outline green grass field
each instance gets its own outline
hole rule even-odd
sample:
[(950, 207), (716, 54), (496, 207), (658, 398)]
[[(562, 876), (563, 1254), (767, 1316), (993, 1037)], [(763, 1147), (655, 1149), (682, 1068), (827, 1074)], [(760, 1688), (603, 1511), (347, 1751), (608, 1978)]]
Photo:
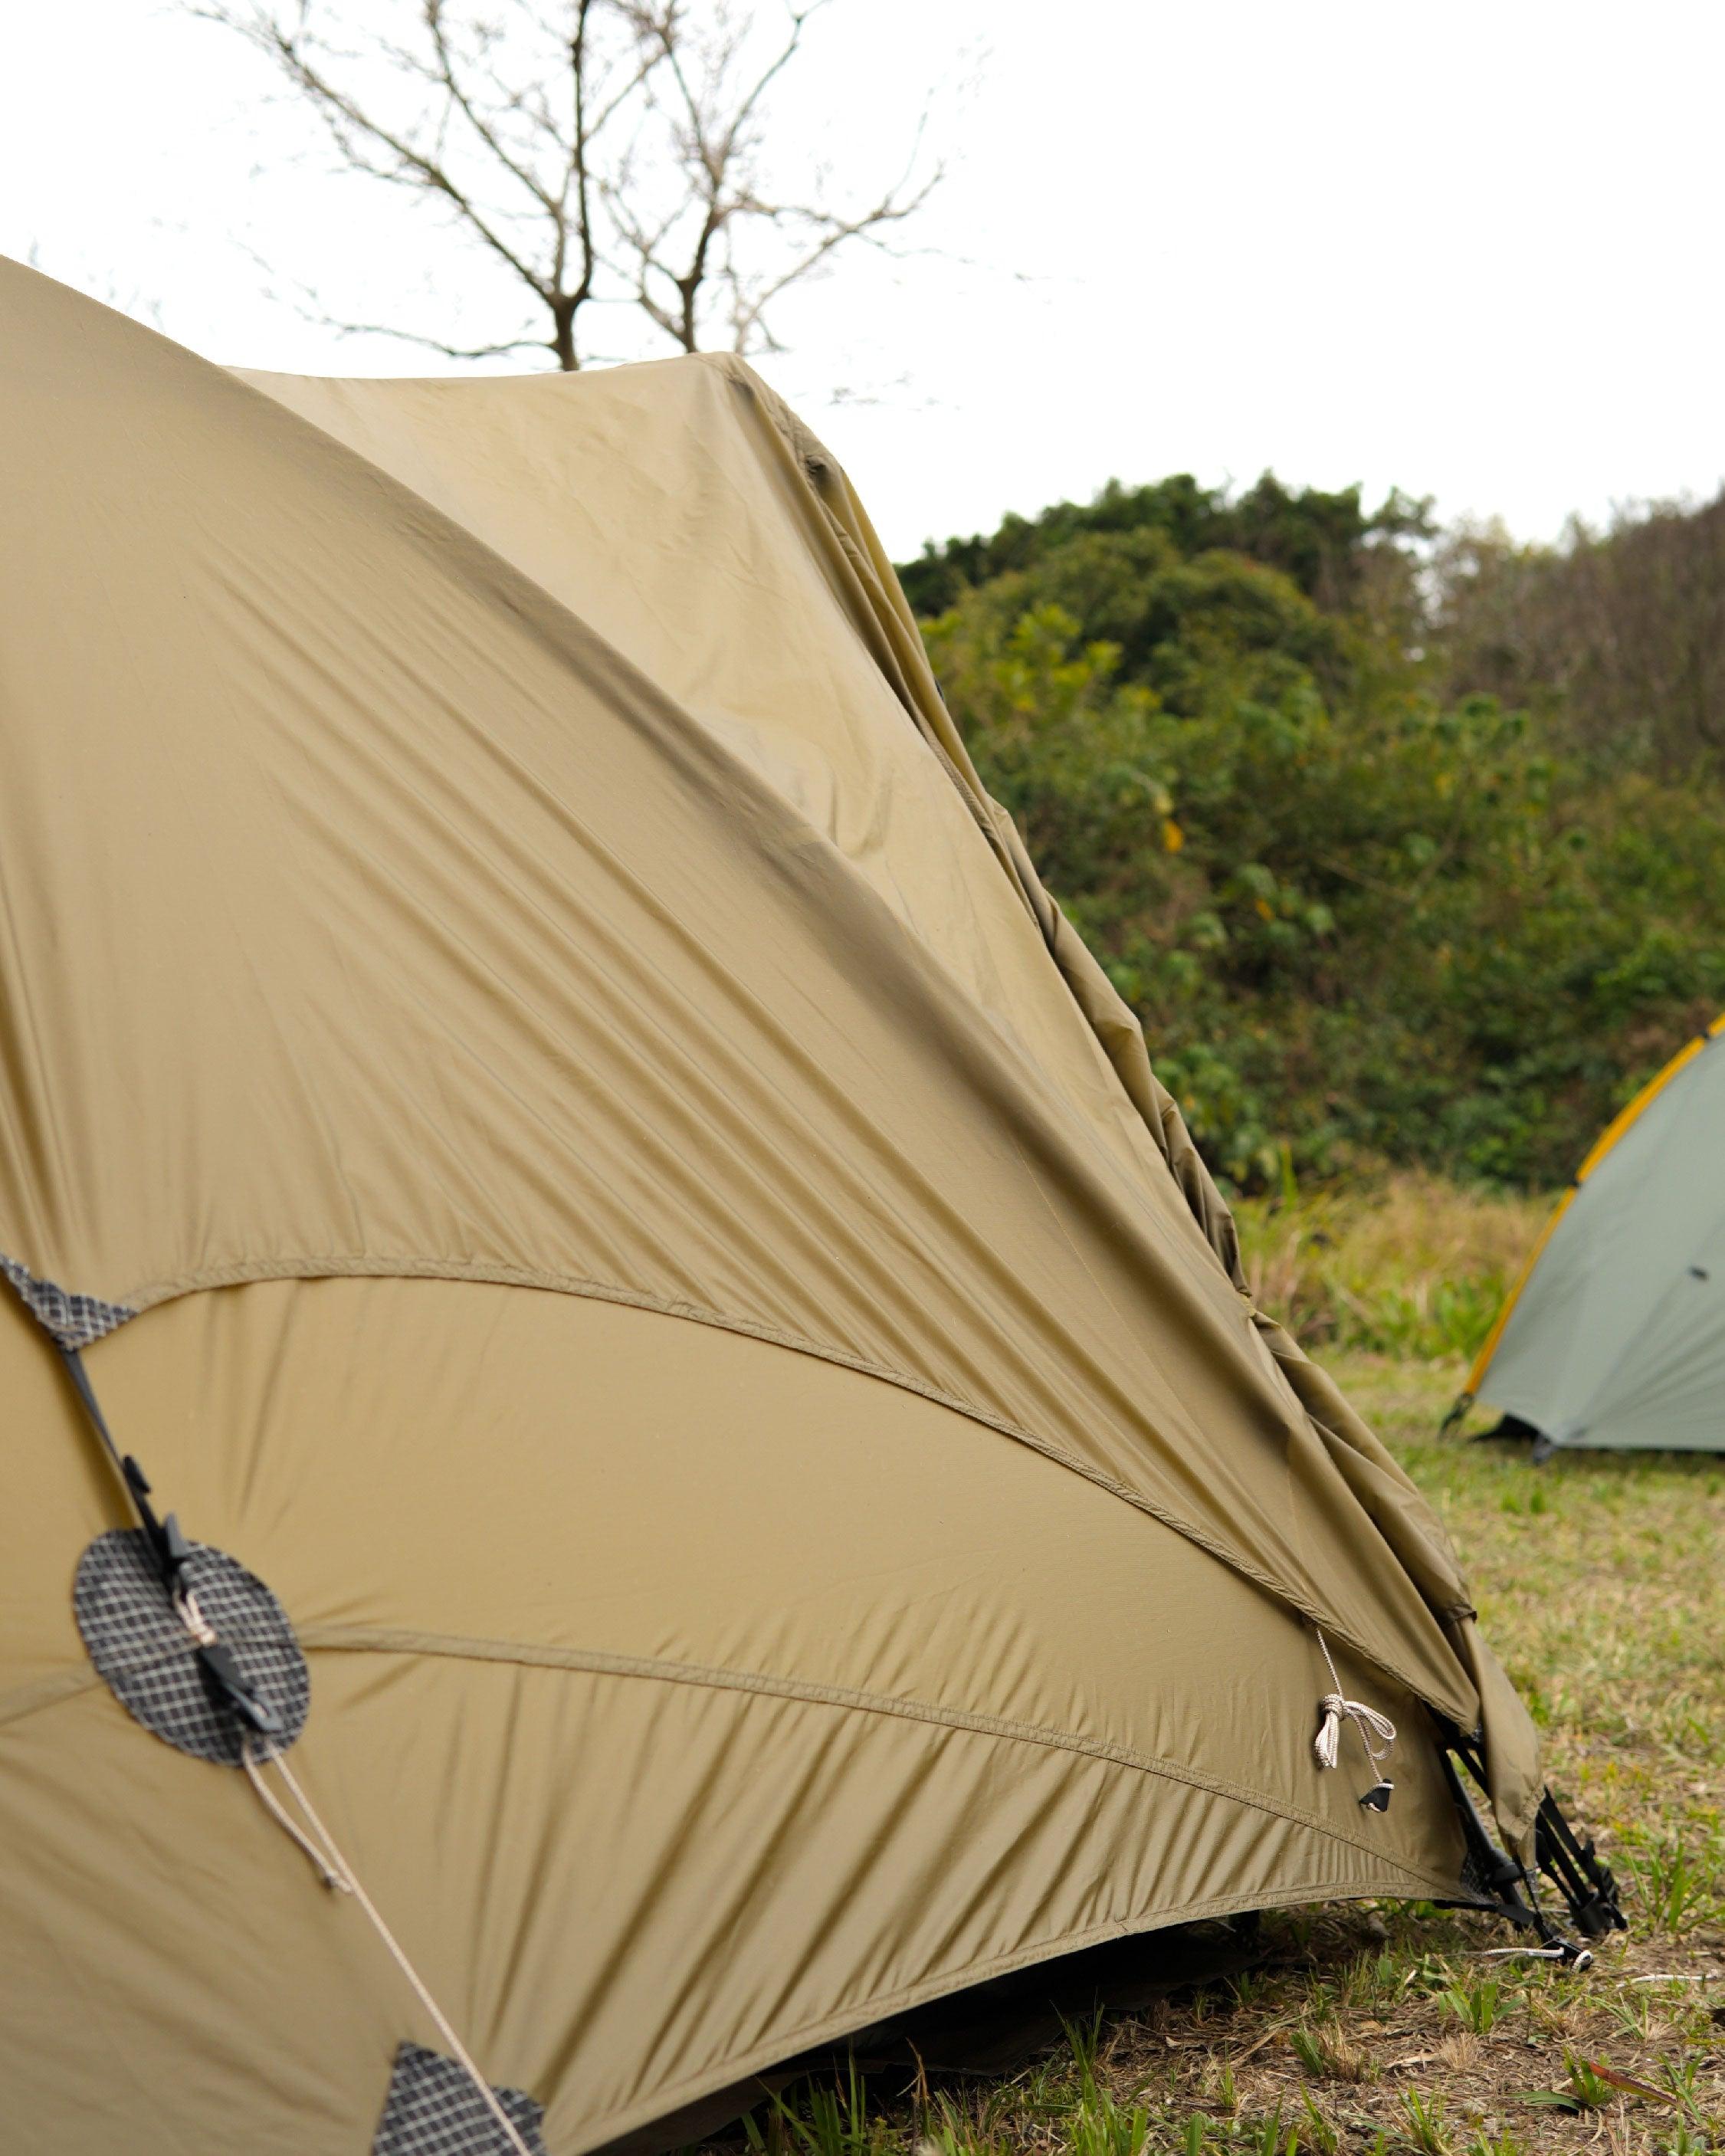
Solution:
[(1619, 1873), (1632, 1927), (1580, 1978), (1481, 1953), (1512, 1942), (1495, 1923), (1415, 1907), (1335, 1905), (1266, 1917), (1264, 1965), (1226, 1984), (1081, 2030), (1012, 2080), (896, 2089), (849, 2079), (793, 2088), (748, 2123), (749, 2142), (788, 2156), (1140, 2156), (1140, 2152), (1329, 2156), (1342, 2149), (1474, 2156), (1563, 2150), (1725, 2156), (1725, 1457), (1568, 1454), (1533, 1469), (1522, 1450), (1437, 1438), (1439, 1423), (1543, 1212), (1537, 1204), (1476, 1200), (1425, 1181), (1401, 1179), (1371, 1194), (1249, 1209), (1243, 1223), (1254, 1281), (1264, 1306), (1290, 1316), (1444, 1515), (1470, 1571), (1486, 1629), (1546, 1734), (1548, 1779)]

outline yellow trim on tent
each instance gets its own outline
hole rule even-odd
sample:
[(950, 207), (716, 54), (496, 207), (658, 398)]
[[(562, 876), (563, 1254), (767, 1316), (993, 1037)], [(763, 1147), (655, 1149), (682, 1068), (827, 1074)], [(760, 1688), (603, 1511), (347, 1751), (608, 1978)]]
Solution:
[(1503, 1304), (1471, 1370), (1466, 1388), (1469, 1397), (1477, 1397), (1483, 1376), (1497, 1347), (1510, 1316), (1557, 1227), (1584, 1182), (1666, 1086), (1705, 1047), (1708, 1040), (1725, 1031), (1725, 1013), (1719, 1014), (1702, 1034), (1692, 1038), (1607, 1126), (1590, 1150), (1543, 1229)]

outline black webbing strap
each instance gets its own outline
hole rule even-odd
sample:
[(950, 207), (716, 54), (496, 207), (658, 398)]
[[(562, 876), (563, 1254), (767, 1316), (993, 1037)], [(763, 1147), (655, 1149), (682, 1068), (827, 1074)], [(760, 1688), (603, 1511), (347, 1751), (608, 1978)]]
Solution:
[(79, 1350), (57, 1342), (58, 1351), (103, 1451), (125, 1490), (170, 1600), (192, 1631), (193, 1653), (213, 1701), (231, 1711), (249, 1728), (267, 1738), (281, 1733), (282, 1721), (245, 1676), (232, 1649), (216, 1635), (190, 1593), (184, 1570), (193, 1550), (173, 1512), (159, 1517), (151, 1502), (152, 1486), (136, 1457), (120, 1452), (90, 1383)]
[(189, 1548), (174, 1514), (159, 1519), (149, 1502), (152, 1486), (135, 1456), (121, 1454), (89, 1379), (79, 1350), (57, 1343), (58, 1352), (83, 1405), (87, 1418), (126, 1494), (170, 1593), (177, 1593), (180, 1577)]

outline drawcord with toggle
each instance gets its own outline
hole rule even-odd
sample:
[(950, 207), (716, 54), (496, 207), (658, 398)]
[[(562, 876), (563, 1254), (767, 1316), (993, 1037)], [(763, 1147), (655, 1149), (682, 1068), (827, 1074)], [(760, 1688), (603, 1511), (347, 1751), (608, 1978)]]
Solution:
[(1319, 1767), (1328, 1770), (1338, 1767), (1342, 1724), (1344, 1719), (1353, 1722), (1377, 1780), (1358, 1799), (1362, 1806), (1380, 1813), (1387, 1811), (1394, 1785), (1382, 1772), (1396, 1738), (1396, 1727), (1389, 1718), (1364, 1702), (1347, 1699), (1324, 1634), (1313, 1627), (1335, 1688), (1319, 1699), (1320, 1722), (1312, 1745)]

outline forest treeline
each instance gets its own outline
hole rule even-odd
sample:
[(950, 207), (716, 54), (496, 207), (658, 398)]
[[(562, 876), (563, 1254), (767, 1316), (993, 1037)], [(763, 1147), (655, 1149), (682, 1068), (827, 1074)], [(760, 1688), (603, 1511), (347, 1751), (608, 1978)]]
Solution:
[(1357, 490), (1289, 490), (1270, 475), (1238, 495), (1180, 476), (1005, 521), (996, 532), (931, 547), (900, 571), (948, 701), (988, 786), (1020, 821), (1041, 870), (1144, 1023), (1157, 1069), (1178, 1096), (1214, 1170), (1237, 1189), (1397, 1163), (1524, 1188), (1565, 1180), (1603, 1123), (1725, 999), (1725, 504), (1647, 506), (1550, 547), (1517, 546), (1498, 530), (1437, 530), (1428, 504), (1397, 493), (1371, 511)]

